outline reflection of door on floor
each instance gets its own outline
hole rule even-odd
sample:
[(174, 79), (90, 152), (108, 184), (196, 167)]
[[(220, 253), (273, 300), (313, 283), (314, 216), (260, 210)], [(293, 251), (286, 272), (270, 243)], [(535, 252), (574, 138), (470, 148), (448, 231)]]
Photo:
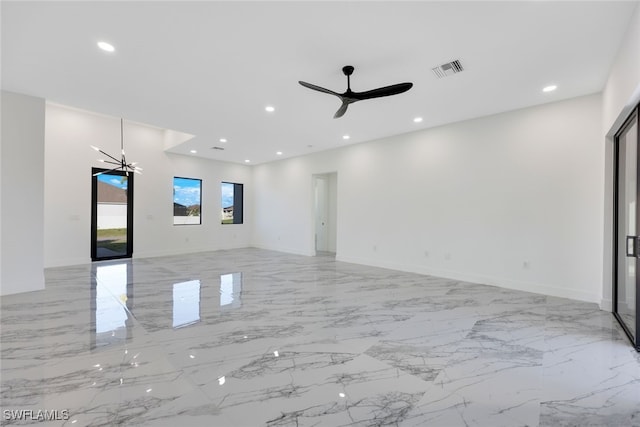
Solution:
[(91, 243), (91, 257), (93, 261), (111, 259), (132, 257), (132, 235), (133, 175), (120, 171), (112, 171), (93, 176), (98, 172), (105, 172), (101, 169), (93, 168), (92, 173), (92, 206)]
[(315, 240), (315, 252), (325, 252), (336, 253), (336, 242), (337, 186), (337, 173), (329, 173), (331, 174), (314, 175), (314, 210), (315, 228), (314, 232)]

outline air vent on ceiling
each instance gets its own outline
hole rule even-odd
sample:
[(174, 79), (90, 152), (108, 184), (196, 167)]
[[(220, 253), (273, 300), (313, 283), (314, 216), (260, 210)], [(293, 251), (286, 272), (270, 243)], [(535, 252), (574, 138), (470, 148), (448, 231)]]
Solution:
[(214, 150), (218, 150), (222, 151), (226, 149), (225, 148), (217, 146), (214, 146), (210, 148)]
[(450, 62), (446, 63), (432, 69), (433, 73), (439, 78), (441, 78), (455, 74), (463, 71), (464, 69), (461, 64), (459, 60), (455, 60)]

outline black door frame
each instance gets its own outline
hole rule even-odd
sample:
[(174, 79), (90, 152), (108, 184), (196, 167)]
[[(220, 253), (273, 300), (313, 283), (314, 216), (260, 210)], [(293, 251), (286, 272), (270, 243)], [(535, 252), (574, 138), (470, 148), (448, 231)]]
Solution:
[[(640, 232), (640, 184), (640, 104), (631, 113), (614, 136), (614, 189), (613, 224), (613, 262), (612, 311), (614, 316), (637, 351), (640, 353), (640, 253), (635, 258), (636, 283), (635, 284), (636, 290), (635, 313), (636, 311), (635, 328), (635, 334), (630, 330), (621, 317), (618, 312), (618, 268), (619, 262), (618, 257), (623, 254), (619, 254), (619, 223), (618, 219), (619, 211), (619, 196), (620, 150), (619, 137), (635, 122), (637, 131), (638, 145), (637, 149), (636, 192), (636, 233)], [(634, 242), (636, 254), (640, 249), (640, 240), (636, 239)]]
[[(133, 198), (134, 194), (133, 187), (133, 174), (122, 171), (115, 171), (107, 169), (97, 168), (92, 168), (92, 185), (91, 208), (91, 261), (98, 261), (127, 258), (131, 258), (133, 253)], [(97, 187), (98, 179), (95, 174), (100, 172), (107, 172), (111, 175), (122, 176), (127, 176), (127, 237), (126, 254), (122, 255), (106, 257), (97, 257)]]

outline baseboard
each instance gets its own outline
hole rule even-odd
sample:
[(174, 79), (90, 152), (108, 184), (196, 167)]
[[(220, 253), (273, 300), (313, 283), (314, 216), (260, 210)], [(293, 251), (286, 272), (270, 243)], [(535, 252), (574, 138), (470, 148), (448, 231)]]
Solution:
[(198, 253), (216, 251), (225, 250), (240, 249), (250, 247), (247, 245), (227, 245), (223, 246), (212, 246), (202, 247), (182, 248), (178, 250), (150, 251), (134, 251), (133, 258), (149, 258), (169, 256), (173, 256), (186, 255)]
[(601, 301), (601, 295), (583, 291), (558, 287), (546, 284), (513, 280), (508, 278), (488, 276), (479, 274), (440, 269), (433, 269), (418, 265), (394, 263), (355, 257), (343, 256), (338, 254), (336, 260), (338, 261), (409, 272), (439, 277), (450, 279), (496, 286), (504, 288), (575, 300), (599, 304)]
[[(200, 247), (194, 247), (166, 250), (134, 250), (132, 258), (148, 258), (169, 256), (178, 255), (186, 255), (196, 253), (223, 250), (239, 249), (246, 248), (251, 246), (247, 244), (239, 245), (224, 245)], [(90, 257), (84, 257), (80, 258), (75, 258), (57, 259), (44, 265), (43, 269), (62, 267), (66, 267), (91, 264), (92, 262)]]
[[(612, 303), (610, 299), (603, 299), (601, 294), (582, 291), (573, 289), (561, 288), (547, 284), (514, 280), (502, 277), (495, 277), (451, 270), (427, 268), (419, 265), (396, 263), (369, 259), (365, 258), (345, 256), (337, 254), (335, 259), (338, 261), (408, 272), (433, 276), (449, 279), (490, 285), (522, 291), (594, 303), (598, 304), (603, 311), (612, 311)], [(194, 253), (222, 250), (240, 249), (249, 247), (305, 256), (315, 256), (313, 252), (282, 246), (254, 244), (247, 245), (186, 248), (178, 251), (174, 250), (168, 251), (150, 251), (134, 252), (134, 258), (148, 258), (177, 255), (184, 255)], [(60, 267), (86, 264), (91, 263), (90, 259), (74, 259), (58, 260), (49, 264), (44, 268)]]
[(92, 259), (88, 256), (86, 257), (71, 258), (63, 259), (58, 259), (51, 262), (46, 263), (43, 268), (45, 269), (50, 268), (65, 267), (90, 264)]
[(297, 255), (308, 256), (315, 256), (315, 252), (310, 251), (306, 251), (300, 250), (296, 248), (292, 248), (280, 246), (264, 245), (254, 243), (249, 246), (258, 249), (268, 250), (280, 252)]
[(612, 300), (610, 299), (603, 298), (602, 300), (601, 298), (599, 305), (601, 310), (611, 312), (613, 311)]
[(12, 295), (20, 295), (45, 290), (44, 282), (43, 281), (43, 286), (40, 288), (23, 290), (19, 290), (7, 291), (1, 288), (0, 289), (0, 297), (6, 297)]

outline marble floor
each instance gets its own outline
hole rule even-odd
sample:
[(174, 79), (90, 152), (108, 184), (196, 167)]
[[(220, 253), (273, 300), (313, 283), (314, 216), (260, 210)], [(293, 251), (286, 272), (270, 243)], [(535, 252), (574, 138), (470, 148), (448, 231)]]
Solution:
[(34, 424), (45, 426), (330, 426), (640, 426), (640, 359), (613, 318), (593, 304), (463, 282), (338, 262), (329, 256), (306, 257), (256, 249), (244, 249), (46, 269), (46, 290), (1, 298), (1, 388), (2, 424)]

